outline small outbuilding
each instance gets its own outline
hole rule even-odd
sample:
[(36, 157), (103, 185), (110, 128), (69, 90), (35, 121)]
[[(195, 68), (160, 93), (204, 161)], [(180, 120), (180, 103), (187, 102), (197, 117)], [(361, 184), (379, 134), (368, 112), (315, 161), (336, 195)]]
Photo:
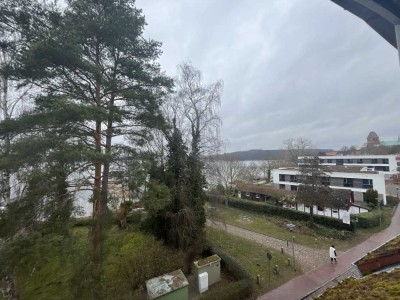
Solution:
[(221, 266), (221, 258), (217, 255), (215, 254), (213, 255), (205, 258), (194, 262), (195, 270), (195, 275), (197, 279), (200, 274), (207, 272), (208, 274), (208, 286), (209, 286), (216, 282), (220, 281), (221, 277), (221, 270), (220, 272)]
[(168, 273), (158, 277), (153, 278), (147, 281), (146, 282), (147, 294), (149, 300), (153, 299), (162, 300), (188, 300), (188, 289), (189, 283), (182, 271), (180, 269), (175, 271)]

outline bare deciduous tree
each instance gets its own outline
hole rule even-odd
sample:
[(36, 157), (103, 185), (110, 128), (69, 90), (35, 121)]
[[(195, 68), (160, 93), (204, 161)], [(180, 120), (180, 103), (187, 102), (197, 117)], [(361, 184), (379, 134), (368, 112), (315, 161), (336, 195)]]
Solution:
[(300, 137), (298, 138), (291, 138), (284, 141), (283, 142), (283, 143), (285, 147), (288, 152), (290, 161), (295, 162), (297, 163), (299, 155), (300, 156), (305, 156), (309, 154), (309, 150), (310, 150), (312, 146), (312, 142), (311, 140), (307, 138)]
[(245, 174), (245, 164), (241, 161), (237, 160), (234, 156), (230, 155), (224, 155), (223, 158), (216, 160), (211, 160), (206, 163), (206, 170), (209, 183), (214, 186), (221, 183), (226, 191), (229, 187), (237, 181), (242, 180)]
[[(245, 178), (246, 174), (246, 168), (245, 164), (241, 161), (237, 160), (233, 155), (225, 155), (219, 159), (210, 161), (207, 162), (206, 167), (207, 179), (210, 185), (215, 186), (219, 184), (223, 184), (226, 199), (231, 196), (233, 191), (233, 187), (236, 182)], [(225, 201), (225, 205), (227, 205), (227, 201)]]
[(310, 222), (313, 223), (313, 210), (314, 206), (326, 207), (325, 206), (331, 203), (331, 191), (329, 187), (329, 173), (328, 169), (324, 166), (320, 165), (320, 161), (318, 157), (313, 157), (305, 159), (299, 169), (300, 173), (297, 177), (297, 181), (300, 183), (297, 194), (296, 200), (300, 202), (310, 206)]
[(254, 162), (250, 162), (249, 164), (245, 166), (245, 174), (244, 178), (246, 182), (252, 183), (256, 180), (260, 178), (260, 168), (259, 164)]
[(169, 111), (168, 116), (176, 118), (177, 125), (182, 131), (185, 140), (192, 152), (197, 152), (203, 154), (216, 153), (221, 146), (220, 134), (221, 120), (218, 113), (221, 102), (221, 96), (224, 83), (220, 80), (207, 85), (203, 83), (202, 75), (200, 71), (193, 67), (191, 63), (186, 62), (178, 66), (178, 77), (176, 81), (177, 92), (167, 102)]

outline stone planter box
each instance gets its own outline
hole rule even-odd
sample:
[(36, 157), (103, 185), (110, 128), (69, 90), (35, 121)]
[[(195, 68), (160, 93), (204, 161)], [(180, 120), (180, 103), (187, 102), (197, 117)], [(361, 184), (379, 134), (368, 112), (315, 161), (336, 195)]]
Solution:
[(391, 265), (398, 264), (400, 263), (400, 249), (393, 249), (395, 250), (386, 251), (388, 252), (376, 256), (369, 259), (362, 259), (355, 263), (355, 264), (358, 268), (362, 274), (364, 276), (385, 268)]

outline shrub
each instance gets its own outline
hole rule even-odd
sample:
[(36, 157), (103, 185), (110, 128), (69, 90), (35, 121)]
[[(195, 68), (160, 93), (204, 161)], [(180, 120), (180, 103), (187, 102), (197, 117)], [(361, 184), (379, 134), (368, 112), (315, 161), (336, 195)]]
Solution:
[(372, 189), (368, 189), (365, 193), (365, 202), (372, 205), (374, 208), (377, 205), (378, 193), (377, 191)]
[(80, 226), (91, 226), (93, 221), (92, 222), (92, 217), (82, 217), (78, 218), (72, 219), (72, 225), (75, 226), (79, 227)]
[[(72, 219), (72, 225), (76, 227), (82, 227), (91, 226), (93, 222), (93, 218), (91, 217), (79, 217), (81, 218), (76, 218)], [(127, 215), (127, 222), (133, 224), (139, 224), (141, 220), (142, 216), (142, 212), (138, 211), (136, 212), (132, 212)], [(119, 224), (119, 219), (117, 215), (113, 213), (112, 218), (112, 222), (116, 224)]]
[(240, 300), (247, 299), (251, 294), (251, 290), (249, 290), (249, 282), (246, 280), (239, 280), (241, 281), (231, 282), (227, 284), (219, 286), (210, 290), (204, 294), (198, 299), (202, 300)]
[[(231, 207), (263, 214), (268, 215), (274, 215), (282, 217), (293, 220), (303, 221), (305, 222), (309, 221), (310, 217), (309, 213), (288, 209), (265, 203), (261, 203), (253, 201), (247, 200), (229, 198), (228, 201), (228, 205)], [(313, 215), (314, 223), (341, 230), (347, 230), (354, 231), (354, 224), (353, 222), (349, 225), (342, 222), (342, 220), (334, 218), (317, 215)], [(212, 201), (216, 201), (220, 202), (225, 201), (223, 197), (213, 195), (209, 195)]]
[[(141, 222), (142, 216), (142, 212), (138, 211), (136, 212), (132, 212), (127, 215), (127, 222), (133, 224), (139, 224)], [(118, 223), (118, 220), (117, 221)]]
[(164, 246), (162, 242), (149, 235), (137, 233), (128, 240), (105, 262), (104, 273), (105, 278), (112, 278), (113, 282), (107, 282), (107, 288), (112, 294), (117, 295), (122, 292), (132, 291), (145, 284), (145, 281), (154, 277), (179, 269), (183, 268), (185, 257), (184, 253)]
[(374, 227), (379, 226), (379, 211), (375, 210), (372, 211), (367, 213), (357, 214), (355, 214), (351, 215), (351, 218), (353, 222), (354, 222), (356, 218), (358, 218), (358, 222), (356, 226), (360, 228), (370, 228)]
[(387, 206), (390, 207), (394, 207), (398, 205), (399, 203), (399, 199), (396, 197), (390, 196), (388, 196), (386, 197), (387, 201)]
[(216, 254), (220, 257), (222, 262), (221, 266), (226, 268), (237, 280), (244, 280), (242, 279), (252, 280), (252, 277), (250, 273), (245, 269), (233, 258), (228, 254), (221, 249), (216, 247), (212, 247), (211, 250), (212, 253)]
[(231, 300), (237, 300), (246, 299), (252, 294), (253, 290), (253, 282), (252, 277), (249, 272), (245, 269), (233, 258), (228, 254), (221, 249), (216, 247), (212, 247), (208, 249), (208, 255), (213, 254), (217, 254), (221, 259), (221, 267), (227, 269), (233, 276), (238, 281), (230, 283), (227, 285), (222, 285), (210, 290), (210, 291), (200, 297), (201, 300), (217, 300), (222, 299)]

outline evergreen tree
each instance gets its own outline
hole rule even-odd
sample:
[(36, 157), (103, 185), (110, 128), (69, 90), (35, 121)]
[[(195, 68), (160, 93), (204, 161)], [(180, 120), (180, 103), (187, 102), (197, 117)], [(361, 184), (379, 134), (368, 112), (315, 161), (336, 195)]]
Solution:
[(200, 71), (195, 68), (189, 63), (184, 63), (178, 67), (179, 73), (176, 83), (177, 87), (177, 91), (171, 100), (175, 115), (179, 119), (179, 123), (182, 131), (185, 132), (186, 141), (189, 149), (189, 153), (187, 161), (187, 167), (185, 171), (187, 180), (185, 187), (186, 191), (186, 200), (187, 206), (195, 220), (196, 226), (192, 227), (193, 241), (201, 236), (204, 228), (206, 219), (204, 208), (206, 197), (204, 190), (206, 183), (204, 175), (204, 165), (201, 155), (213, 153), (220, 145), (219, 132), (221, 121), (218, 115), (218, 111), (222, 89), (222, 81), (218, 81), (209, 85), (205, 85), (202, 81), (202, 76)]
[(197, 218), (190, 193), (192, 192), (191, 187), (187, 184), (189, 183), (188, 174), (188, 165), (187, 148), (182, 138), (182, 134), (176, 125), (176, 120), (173, 118), (173, 130), (171, 135), (168, 139), (168, 153), (166, 167), (166, 181), (171, 193), (171, 204), (166, 208), (165, 217), (165, 226), (164, 239), (166, 243), (180, 249), (186, 249), (192, 245), (198, 238), (197, 234), (198, 228)]
[(76, 140), (81, 137), (76, 125), (90, 117), (84, 113), (88, 111), (75, 104), (68, 105), (63, 101), (61, 106), (57, 100), (47, 98), (45, 102), (40, 96), (36, 102), (36, 109), (26, 113), (16, 119), (6, 120), (0, 123), (0, 138), (6, 135), (18, 138), (11, 146), (9, 155), (0, 155), (0, 170), (7, 169), (20, 172), (19, 185), (26, 185), (25, 192), (20, 199), (15, 200), (9, 207), (8, 212), (10, 222), (6, 222), (7, 231), (2, 233), (11, 235), (22, 228), (32, 228), (32, 225), (39, 224), (49, 227), (47, 231), (60, 231), (67, 234), (68, 228), (68, 221), (73, 209), (72, 194), (68, 177), (81, 169), (93, 155), (89, 148), (83, 143)]
[(97, 153), (91, 157), (94, 181), (93, 186), (93, 209), (94, 227), (92, 231), (93, 264), (98, 271), (101, 263), (104, 215), (107, 209), (108, 185), (110, 166), (113, 160), (113, 136), (132, 136), (130, 140), (139, 143), (146, 139), (148, 128), (156, 126), (160, 123), (161, 116), (159, 109), (161, 96), (171, 87), (171, 80), (162, 74), (156, 60), (160, 54), (160, 43), (142, 38), (145, 20), (140, 10), (136, 9), (134, 0), (71, 0), (64, 11), (48, 14), (45, 28), (40, 28), (19, 54), (14, 74), (26, 84), (32, 84), (40, 88), (44, 95), (53, 95), (79, 104), (92, 111), (93, 121), (79, 122), (83, 142)]

